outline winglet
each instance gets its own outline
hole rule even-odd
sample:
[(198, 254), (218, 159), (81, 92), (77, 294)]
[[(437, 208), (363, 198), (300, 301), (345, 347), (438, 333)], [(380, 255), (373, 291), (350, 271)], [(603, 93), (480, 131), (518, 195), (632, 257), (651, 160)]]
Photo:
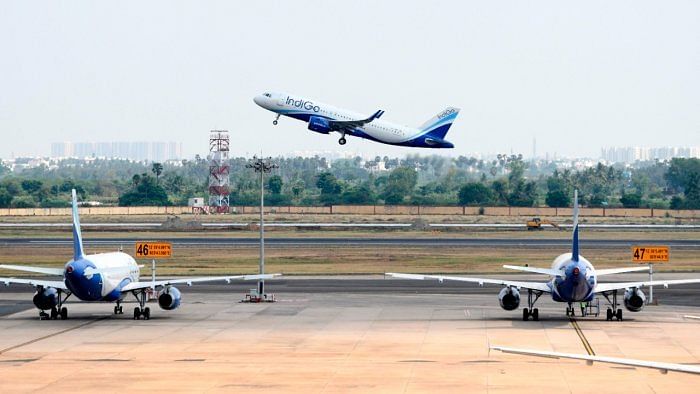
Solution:
[(83, 250), (83, 246), (80, 223), (79, 218), (76, 191), (75, 189), (72, 189), (72, 212), (73, 224), (72, 222), (73, 234), (74, 260), (77, 260), (84, 256)]
[(578, 190), (574, 191), (573, 224), (572, 247), (572, 261), (579, 261), (579, 234), (578, 217), (579, 213), (578, 198)]
[(368, 120), (368, 122), (370, 122), (381, 117), (384, 113), (386, 111), (381, 110), (377, 110)]

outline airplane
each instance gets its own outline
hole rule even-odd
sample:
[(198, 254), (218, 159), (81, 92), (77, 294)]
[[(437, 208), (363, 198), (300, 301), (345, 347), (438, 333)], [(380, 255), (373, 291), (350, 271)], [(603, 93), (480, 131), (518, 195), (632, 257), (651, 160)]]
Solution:
[(113, 252), (88, 255), (84, 250), (78, 211), (76, 191), (72, 189), (72, 209), (73, 259), (67, 262), (63, 268), (34, 267), (2, 264), (0, 268), (64, 277), (60, 280), (0, 278), (0, 282), (8, 286), (13, 283), (31, 285), (37, 289), (32, 301), (40, 311), (41, 320), (54, 319), (68, 319), (68, 311), (64, 304), (72, 294), (81, 301), (92, 301), (115, 302), (114, 314), (123, 314), (122, 302), (129, 293), (133, 294), (139, 304), (134, 310), (133, 318), (138, 321), (142, 316), (145, 321), (150, 319), (150, 308), (145, 306), (150, 292), (158, 291), (158, 305), (165, 310), (173, 310), (181, 305), (181, 293), (173, 284), (185, 284), (190, 286), (194, 283), (215, 281), (248, 280), (260, 280), (272, 278), (281, 274), (245, 275), (181, 278), (165, 280), (156, 280), (154, 273), (150, 281), (139, 281), (140, 267), (130, 255), (122, 252)]
[(585, 360), (588, 365), (592, 365), (595, 362), (607, 363), (637, 367), (641, 367), (655, 369), (659, 370), (662, 374), (666, 374), (670, 371), (694, 374), (700, 374), (700, 367), (693, 365), (650, 361), (622, 358), (602, 356), (567, 353), (544, 351), (528, 349), (522, 349), (498, 346), (490, 346), (490, 350), (496, 350), (505, 353), (518, 354), (557, 359), (562, 358)]
[(386, 144), (409, 147), (432, 148), (454, 148), (453, 144), (444, 138), (461, 109), (448, 107), (417, 128), (405, 126), (378, 120), (385, 112), (380, 109), (368, 117), (354, 112), (290, 94), (266, 92), (255, 97), (254, 102), (261, 107), (277, 114), (272, 124), (276, 126), (281, 115), (308, 122), (308, 129), (321, 134), (340, 133), (339, 145), (346, 144), (346, 135), (358, 137)]
[(597, 294), (602, 294), (609, 304), (606, 315), (606, 321), (622, 320), (623, 314), (618, 298), (618, 292), (623, 291), (623, 304), (628, 311), (635, 312), (641, 311), (645, 305), (646, 297), (640, 287), (647, 286), (662, 286), (666, 287), (670, 285), (700, 283), (700, 279), (663, 280), (628, 282), (599, 283), (597, 278), (608, 275), (649, 270), (645, 267), (597, 269), (579, 253), (578, 194), (575, 190), (574, 197), (574, 219), (571, 252), (560, 255), (553, 262), (550, 268), (541, 268), (521, 266), (503, 265), (504, 268), (531, 273), (548, 275), (552, 278), (547, 282), (535, 282), (452, 276), (397, 273), (385, 273), (389, 277), (418, 280), (433, 279), (441, 283), (446, 280), (483, 284), (494, 284), (504, 286), (498, 295), (500, 307), (511, 312), (520, 306), (520, 289), (527, 289), (527, 308), (523, 308), (523, 320), (527, 321), (531, 316), (534, 321), (539, 320), (539, 310), (533, 307), (542, 294), (549, 293), (554, 301), (567, 303), (566, 316), (574, 316), (574, 308), (572, 304), (591, 302)]

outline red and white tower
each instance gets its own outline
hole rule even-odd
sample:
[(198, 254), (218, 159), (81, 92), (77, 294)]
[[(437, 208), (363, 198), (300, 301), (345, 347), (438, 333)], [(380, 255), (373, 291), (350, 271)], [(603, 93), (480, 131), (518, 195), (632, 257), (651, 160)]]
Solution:
[(229, 173), (230, 169), (229, 160), (229, 135), (227, 130), (212, 130), (210, 133), (209, 146), (210, 151), (209, 158), (209, 200), (210, 212), (225, 213), (229, 213), (229, 196), (230, 192), (229, 181)]

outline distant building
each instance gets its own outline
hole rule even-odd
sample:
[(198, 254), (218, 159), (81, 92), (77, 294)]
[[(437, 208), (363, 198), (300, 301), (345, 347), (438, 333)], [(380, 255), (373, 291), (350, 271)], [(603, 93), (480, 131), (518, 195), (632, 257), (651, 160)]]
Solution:
[(625, 163), (632, 163), (638, 161), (663, 160), (669, 160), (673, 158), (700, 158), (700, 147), (657, 147), (653, 148), (649, 147), (605, 147), (601, 149), (601, 158), (606, 161), (610, 162)]
[(51, 158), (57, 158), (74, 157), (81, 158), (92, 157), (128, 159), (140, 161), (148, 161), (161, 162), (171, 160), (178, 160), (182, 158), (182, 143), (174, 142), (119, 141), (115, 142), (55, 142), (51, 144)]

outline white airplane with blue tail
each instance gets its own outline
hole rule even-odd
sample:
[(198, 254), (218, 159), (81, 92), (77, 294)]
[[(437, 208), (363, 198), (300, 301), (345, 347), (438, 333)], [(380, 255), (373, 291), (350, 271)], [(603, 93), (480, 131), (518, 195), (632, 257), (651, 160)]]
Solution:
[(72, 190), (73, 242), (74, 255), (72, 260), (68, 261), (63, 268), (34, 267), (2, 264), (0, 268), (62, 277), (61, 280), (27, 279), (15, 278), (0, 278), (0, 283), (8, 284), (29, 284), (37, 289), (32, 301), (39, 310), (41, 319), (67, 319), (68, 313), (64, 303), (72, 295), (82, 301), (117, 303), (114, 309), (114, 314), (123, 314), (123, 307), (121, 303), (128, 294), (133, 294), (140, 305), (134, 308), (134, 319), (150, 319), (150, 308), (146, 306), (149, 293), (158, 292), (158, 305), (165, 310), (174, 310), (181, 304), (181, 292), (172, 285), (179, 284), (191, 285), (200, 282), (241, 280), (258, 280), (269, 279), (281, 274), (276, 274), (181, 278), (165, 280), (156, 280), (155, 273), (150, 281), (139, 281), (140, 267), (130, 255), (122, 252), (113, 252), (88, 255), (84, 250), (79, 219), (76, 192)]
[(460, 108), (448, 107), (426, 122), (418, 128), (400, 125), (379, 120), (385, 111), (379, 110), (369, 117), (361, 114), (290, 94), (266, 92), (255, 97), (254, 102), (258, 105), (277, 114), (272, 124), (277, 125), (280, 116), (285, 116), (300, 120), (308, 123), (308, 129), (321, 134), (340, 133), (339, 145), (346, 145), (346, 136), (354, 136), (386, 144), (409, 147), (430, 148), (454, 148), (453, 144), (445, 139), (447, 133), (458, 115)]
[(575, 191), (574, 200), (574, 218), (571, 253), (562, 254), (555, 259), (550, 268), (541, 268), (521, 266), (504, 265), (504, 268), (550, 276), (550, 281), (544, 282), (514, 281), (510, 280), (451, 276), (396, 273), (385, 273), (389, 277), (420, 280), (431, 279), (440, 281), (456, 281), (480, 284), (492, 284), (504, 286), (499, 295), (500, 306), (507, 311), (518, 309), (520, 302), (520, 289), (527, 289), (527, 308), (523, 308), (523, 320), (539, 320), (539, 310), (533, 306), (542, 294), (549, 293), (554, 301), (568, 303), (566, 311), (567, 316), (574, 316), (574, 303), (587, 303), (592, 301), (597, 294), (602, 294), (610, 304), (605, 319), (622, 321), (622, 310), (618, 301), (618, 292), (623, 291), (623, 302), (626, 309), (632, 312), (641, 311), (645, 305), (646, 297), (641, 288), (645, 286), (663, 286), (700, 283), (700, 279), (661, 280), (630, 282), (599, 283), (597, 278), (608, 275), (640, 271), (647, 271), (649, 267), (626, 267), (596, 270), (592, 264), (579, 253), (578, 198)]

